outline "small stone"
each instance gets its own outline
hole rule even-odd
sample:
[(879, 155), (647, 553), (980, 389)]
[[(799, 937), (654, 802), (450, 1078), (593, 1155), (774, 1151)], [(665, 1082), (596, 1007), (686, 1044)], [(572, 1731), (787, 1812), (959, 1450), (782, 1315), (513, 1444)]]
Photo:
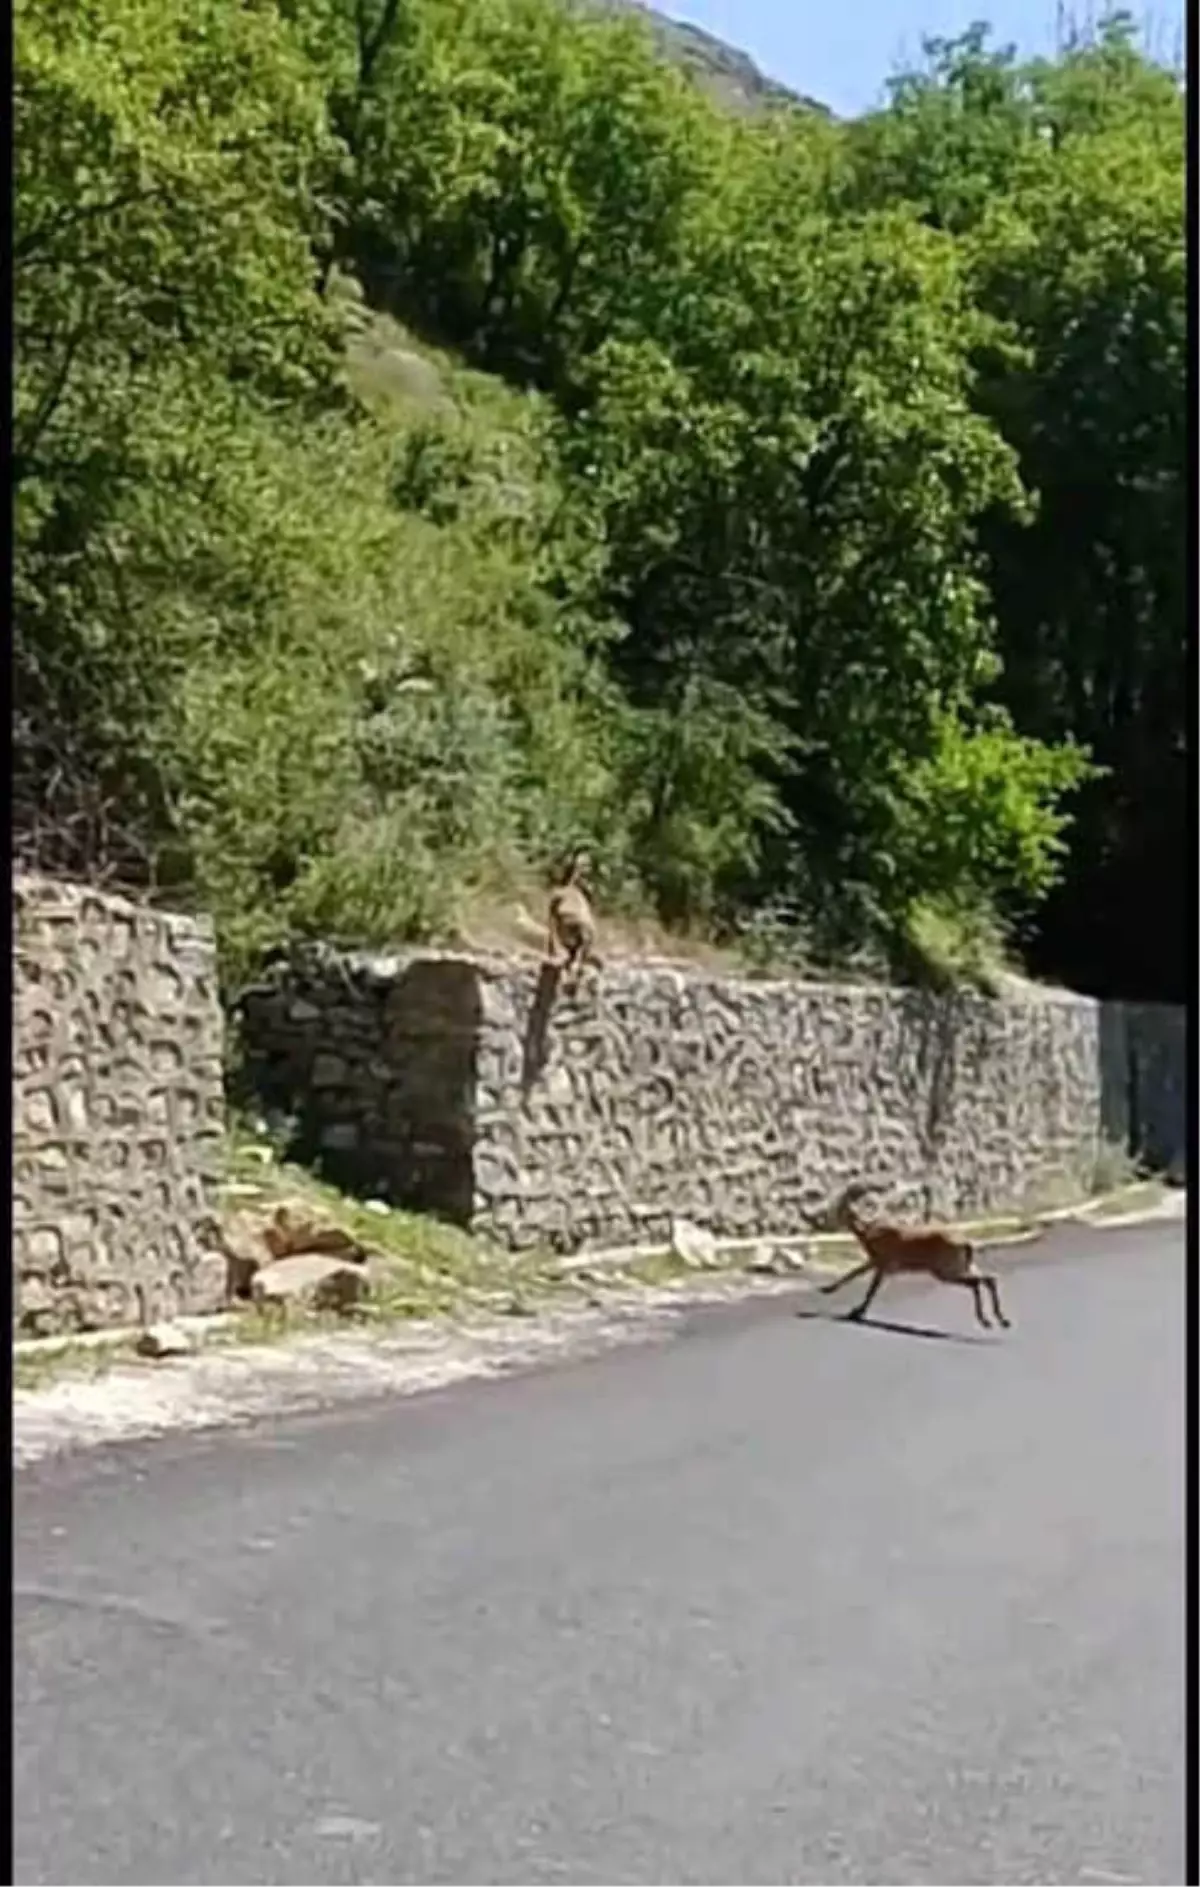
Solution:
[(188, 1332), (176, 1324), (160, 1323), (149, 1327), (140, 1332), (135, 1348), (138, 1356), (156, 1359), (166, 1359), (191, 1354), (195, 1348), (194, 1340)]
[(314, 1057), (310, 1078), (313, 1087), (335, 1087), (343, 1084), (347, 1074), (347, 1066), (342, 1057), (322, 1051)]
[(340, 1258), (310, 1253), (280, 1259), (257, 1273), (250, 1288), (256, 1304), (307, 1302), (316, 1310), (333, 1310), (343, 1315), (358, 1305), (368, 1293), (370, 1283), (366, 1268)]
[(783, 1245), (763, 1245), (757, 1246), (745, 1264), (745, 1269), (753, 1274), (783, 1276), (804, 1268), (806, 1261), (802, 1253), (792, 1254)]
[(40, 1228), (30, 1232), (28, 1239), (28, 1264), (32, 1270), (50, 1269), (61, 1260), (63, 1249), (62, 1233), (57, 1228)]
[(550, 1070), (543, 1084), (544, 1097), (550, 1101), (558, 1103), (567, 1103), (573, 1098), (573, 1085), (568, 1070), (560, 1064)]
[(22, 1110), (21, 1124), (27, 1133), (44, 1134), (53, 1132), (55, 1125), (55, 1115), (51, 1097), (47, 1090), (35, 1090), (25, 1095)]
[(56, 1299), (52, 1287), (41, 1277), (25, 1275), (16, 1280), (20, 1327), (25, 1335), (30, 1333), (27, 1327), (29, 1320), (39, 1318), (53, 1310)]
[(191, 1278), (188, 1299), (189, 1311), (199, 1314), (217, 1311), (228, 1296), (229, 1270), (227, 1257), (219, 1251), (204, 1251), (196, 1262)]
[(358, 1148), (360, 1136), (358, 1126), (352, 1122), (334, 1122), (322, 1130), (320, 1137), (320, 1144), (325, 1151), (346, 1153), (353, 1152)]
[(717, 1243), (711, 1232), (684, 1218), (674, 1218), (671, 1223), (670, 1241), (672, 1254), (690, 1267), (701, 1268), (714, 1264), (717, 1258)]

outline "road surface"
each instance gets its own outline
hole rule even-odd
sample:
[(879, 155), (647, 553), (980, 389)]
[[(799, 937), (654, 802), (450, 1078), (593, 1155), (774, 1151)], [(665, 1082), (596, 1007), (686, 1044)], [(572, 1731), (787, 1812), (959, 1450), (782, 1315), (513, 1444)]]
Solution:
[(542, 1373), (268, 1426), (91, 1452), (22, 1471), (15, 1488), (15, 1880), (19, 1883), (1180, 1882), (1184, 1881), (1183, 1225), (1097, 1233), (1065, 1229), (1001, 1265), (1014, 1331), (980, 1338), (965, 1294), (904, 1282), (885, 1287), (872, 1315), (904, 1329), (842, 1323), (837, 1300), (801, 1295), (694, 1319), (677, 1339)]

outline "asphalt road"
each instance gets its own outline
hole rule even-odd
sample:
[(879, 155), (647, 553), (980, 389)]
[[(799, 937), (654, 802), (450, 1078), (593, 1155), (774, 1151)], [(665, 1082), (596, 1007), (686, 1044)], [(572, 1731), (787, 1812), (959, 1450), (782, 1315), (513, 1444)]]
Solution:
[(873, 1314), (946, 1337), (835, 1321), (839, 1299), (783, 1299), (696, 1319), (679, 1339), (552, 1371), (269, 1427), (95, 1452), (23, 1471), (15, 1483), (15, 1880), (19, 1883), (389, 1883), (1180, 1882), (1184, 1881), (1184, 1236), (1181, 1224), (1102, 1234), (1067, 1231), (1002, 1266), (1014, 1331), (979, 1339), (966, 1294), (906, 1283), (886, 1287)]

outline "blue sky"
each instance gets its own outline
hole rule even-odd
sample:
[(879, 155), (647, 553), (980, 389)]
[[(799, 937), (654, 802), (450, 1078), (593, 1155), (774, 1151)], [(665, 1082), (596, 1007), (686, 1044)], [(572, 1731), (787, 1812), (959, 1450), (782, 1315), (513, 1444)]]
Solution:
[[(979, 18), (989, 20), (999, 43), (1015, 43), (1022, 52), (1036, 54), (1052, 51), (1055, 33), (1055, 0), (651, 0), (660, 12), (700, 26), (747, 52), (765, 73), (829, 105), (839, 115), (853, 115), (881, 101), (884, 83), (897, 64), (917, 60), (923, 36), (953, 37)], [(1172, 56), (1176, 29), (1183, 16), (1182, 0), (1134, 0), (1128, 10), (1148, 24), (1150, 48), (1165, 59)], [(1063, 11), (1082, 25), (1089, 18), (1089, 0), (1067, 0)], [(1101, 10), (1100, 0), (1090, 0), (1091, 17)]]

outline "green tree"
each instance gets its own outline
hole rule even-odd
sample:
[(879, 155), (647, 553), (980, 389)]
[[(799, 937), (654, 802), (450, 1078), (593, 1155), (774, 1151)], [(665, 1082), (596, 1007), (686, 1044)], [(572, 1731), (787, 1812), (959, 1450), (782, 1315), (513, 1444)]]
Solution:
[(1044, 914), (1044, 947), (1055, 970), (1091, 986), (1183, 998), (1191, 976), (1175, 916), (1175, 881), (1185, 852), (1187, 615), (1186, 596), (1186, 271), (1183, 234), (1182, 104), (1160, 92), (1158, 114), (1117, 112), (1111, 128), (1082, 130), (1064, 141), (1045, 180), (1025, 188), (981, 227), (974, 249), (981, 300), (1003, 321), (1015, 346), (993, 355), (979, 395), (1019, 454), (1024, 478), (1040, 498), (1036, 523), (1017, 538), (997, 520), (988, 540), (1004, 661), (1003, 696), (1023, 731), (1053, 740), (1068, 735), (1086, 744), (1108, 771), (1082, 799), (1070, 875)]
[(526, 400), (489, 415), (461, 380), (434, 411), (367, 412), (347, 382), (343, 299), (317, 293), (317, 260), (337, 154), (326, 127), (326, 80), (273, 9), (131, 1), (81, 11), (30, 0), (18, 23), (15, 752), (17, 850), (30, 863), (149, 886), (213, 910), (229, 967), (298, 929), (362, 939), (451, 928), (463, 888), (579, 836), (611, 792), (606, 750), (620, 730), (582, 628), (550, 591), (570, 548), (554, 531), (555, 487), (545, 431)]
[[(112, 1), (23, 0), (18, 16), (15, 462), (18, 839), (37, 862), (133, 877), (214, 909), (231, 966), (298, 931), (356, 939), (452, 931), (462, 906), (586, 835), (626, 895), (650, 895), (674, 922), (718, 928), (783, 900), (839, 950), (872, 937), (897, 949), (931, 910), (951, 924), (1009, 917), (1045, 896), (1064, 867), (1068, 797), (1088, 774), (1078, 742), (1111, 743), (1129, 781), (1172, 675), (1169, 563), (1181, 326), (1170, 136), (1178, 99), (1153, 83), (1117, 29), (1064, 62), (1023, 67), (976, 35), (940, 46), (884, 113), (846, 131), (795, 109), (728, 117), (658, 57), (645, 24), (540, 0)], [(1104, 500), (1072, 537), (1067, 480), (1102, 463), (1096, 428), (1112, 438)], [(1095, 845), (1114, 845), (1116, 790), (1092, 783)], [(1140, 667), (1118, 635), (1122, 609), (1145, 635)]]
[(219, 0), (119, 0), (80, 7), (57, 0), (22, 0), (15, 31), (14, 389), (16, 781), (18, 823), (65, 865), (111, 851), (127, 869), (138, 866), (130, 809), (155, 800), (155, 785), (120, 756), (143, 691), (152, 689), (161, 651), (129, 600), (129, 568), (139, 549), (119, 520), (129, 504), (162, 506), (165, 481), (208, 475), (200, 445), (208, 403), (231, 385), (260, 398), (310, 400), (333, 383), (334, 340), (313, 287), (310, 244), (329, 152), (320, 88), (271, 8), (237, 9)]
[(931, 42), (925, 68), (897, 80), (890, 108), (850, 130), (847, 163), (837, 182), (840, 205), (904, 201), (928, 222), (956, 233), (980, 321), (974, 406), (998, 425), (1036, 502), (1030, 521), (991, 515), (982, 529), (1001, 665), (996, 691), (1023, 735), (1084, 744), (1103, 768), (1081, 796), (1064, 876), (1028, 936), (1038, 964), (1070, 981), (1111, 992), (1182, 997), (1189, 983), (1173, 890), (1184, 850), (1186, 649), (1184, 552), (1186, 420), (1183, 94), (1179, 77), (1140, 52), (1131, 15), (1115, 11), (1057, 58), (1019, 64), (978, 28), (955, 42)]
[[(1023, 502), (1010, 451), (971, 405), (970, 353), (977, 329), (953, 242), (897, 214), (833, 223), (811, 215), (787, 247), (739, 254), (730, 232), (725, 253), (713, 252), (712, 316), (728, 304), (738, 325), (769, 301), (775, 313), (758, 330), (777, 345), (751, 353), (707, 325), (691, 371), (659, 349), (610, 347), (599, 359), (593, 400), (571, 428), (567, 449), (605, 544), (604, 599), (629, 627), (615, 660), (631, 699), (658, 726), (646, 805), (646, 844), (654, 855), (672, 854), (697, 776), (681, 761), (698, 748), (709, 756), (707, 779), (720, 788), (724, 853), (708, 853), (716, 895), (782, 890), (847, 930), (903, 927), (919, 878), (911, 806), (913, 772), (945, 755), (945, 722), (968, 716), (995, 672), (989, 604), (975, 537), (982, 516)], [(1035, 823), (1044, 776), (1026, 768), (1015, 796), (980, 804), (979, 816)], [(713, 765), (720, 751), (739, 755), (741, 797)], [(708, 826), (716, 807), (691, 800), (690, 811)], [(979, 844), (1001, 854), (1005, 841), (985, 832)], [(1024, 790), (1032, 805), (1012, 813)]]
[(1037, 163), (1041, 149), (1025, 66), (1018, 65), (1013, 47), (991, 47), (989, 27), (981, 21), (957, 37), (925, 39), (923, 66), (901, 71), (890, 83), (888, 105), (847, 126), (843, 166), (834, 189), (841, 209), (880, 209), (903, 201), (931, 226), (958, 234), (974, 226), (997, 192), (1007, 192), (1028, 163)]
[(636, 18), (618, 21), (574, 12), (556, 0), (410, 0), (400, 9), (383, 1), (375, 12), (355, 15), (356, 57), (344, 58), (335, 111), (355, 154), (340, 251), (361, 273), (371, 298), (457, 346), (486, 367), (569, 394), (577, 361), (613, 334), (638, 330), (640, 301), (669, 273), (692, 209), (718, 178), (726, 131), (719, 113), (655, 55), (648, 28)]

